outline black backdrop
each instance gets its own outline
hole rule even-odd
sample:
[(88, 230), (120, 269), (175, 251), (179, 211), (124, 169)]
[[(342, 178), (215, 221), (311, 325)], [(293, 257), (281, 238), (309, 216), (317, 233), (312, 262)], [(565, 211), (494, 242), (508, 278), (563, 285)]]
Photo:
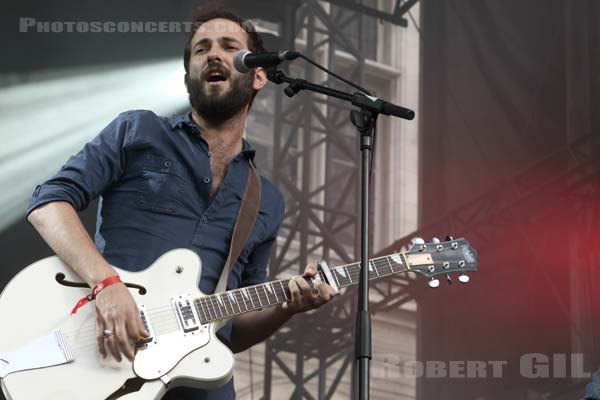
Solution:
[(419, 356), (421, 360), (501, 360), (507, 362), (502, 379), (420, 379), (419, 399), (533, 399), (547, 392), (551, 397), (574, 390), (564, 398), (579, 398), (584, 380), (555, 378), (526, 379), (520, 369), (520, 357), (534, 352), (546, 355), (584, 353), (588, 372), (600, 366), (599, 330), (597, 282), (600, 256), (594, 239), (598, 239), (600, 192), (598, 183), (600, 119), (598, 112), (600, 49), (600, 1), (502, 1), (426, 0), (422, 5), (421, 224), (430, 234), (449, 232), (466, 236), (479, 251), (480, 270), (468, 287), (427, 293), (420, 301)]

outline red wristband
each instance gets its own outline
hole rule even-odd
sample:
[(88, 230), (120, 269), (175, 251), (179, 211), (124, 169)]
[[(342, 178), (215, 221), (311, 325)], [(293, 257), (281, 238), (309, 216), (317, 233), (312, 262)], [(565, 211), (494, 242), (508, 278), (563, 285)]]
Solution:
[(71, 315), (75, 314), (78, 310), (80, 308), (89, 302), (95, 299), (98, 294), (105, 288), (115, 283), (121, 282), (120, 278), (117, 274), (116, 276), (112, 276), (105, 279), (100, 282), (96, 285), (95, 285), (90, 294), (80, 299), (75, 306), (71, 312)]

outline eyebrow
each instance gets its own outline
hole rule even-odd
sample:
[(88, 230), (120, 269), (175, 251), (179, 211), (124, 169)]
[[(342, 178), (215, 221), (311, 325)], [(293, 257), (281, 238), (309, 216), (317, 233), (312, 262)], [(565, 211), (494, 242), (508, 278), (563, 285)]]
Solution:
[[(222, 37), (217, 40), (222, 40), (226, 42), (234, 42), (240, 45), (241, 47), (242, 43), (240, 41), (232, 37)], [(209, 43), (213, 42), (211, 41), (213, 40), (209, 38), (205, 38), (200, 40), (192, 47), (194, 48), (198, 47), (197, 46)]]

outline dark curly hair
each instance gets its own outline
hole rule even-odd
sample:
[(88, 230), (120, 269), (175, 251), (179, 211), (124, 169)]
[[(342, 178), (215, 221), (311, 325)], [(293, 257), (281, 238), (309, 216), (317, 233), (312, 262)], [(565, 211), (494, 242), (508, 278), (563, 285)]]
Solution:
[[(183, 61), (186, 74), (189, 74), (189, 63), (191, 56), (191, 42), (198, 28), (204, 23), (211, 20), (220, 18), (232, 21), (238, 24), (248, 35), (248, 49), (253, 52), (266, 52), (262, 39), (251, 22), (243, 19), (230, 10), (221, 6), (212, 7), (210, 6), (199, 6), (194, 11), (192, 18), (192, 28), (186, 38)], [(258, 91), (254, 91), (251, 98), (250, 107), (254, 99)]]

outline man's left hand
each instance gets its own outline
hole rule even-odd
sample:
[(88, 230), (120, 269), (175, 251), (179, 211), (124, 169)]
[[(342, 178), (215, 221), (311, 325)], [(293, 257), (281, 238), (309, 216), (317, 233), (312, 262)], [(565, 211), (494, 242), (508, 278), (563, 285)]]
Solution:
[(284, 303), (283, 307), (293, 313), (305, 312), (319, 307), (328, 302), (334, 297), (336, 293), (333, 288), (323, 281), (314, 281), (314, 288), (303, 278), (311, 278), (315, 276), (317, 272), (317, 268), (315, 264), (309, 264), (305, 270), (303, 276), (297, 276), (289, 282), (289, 288), (292, 296), (292, 300)]

